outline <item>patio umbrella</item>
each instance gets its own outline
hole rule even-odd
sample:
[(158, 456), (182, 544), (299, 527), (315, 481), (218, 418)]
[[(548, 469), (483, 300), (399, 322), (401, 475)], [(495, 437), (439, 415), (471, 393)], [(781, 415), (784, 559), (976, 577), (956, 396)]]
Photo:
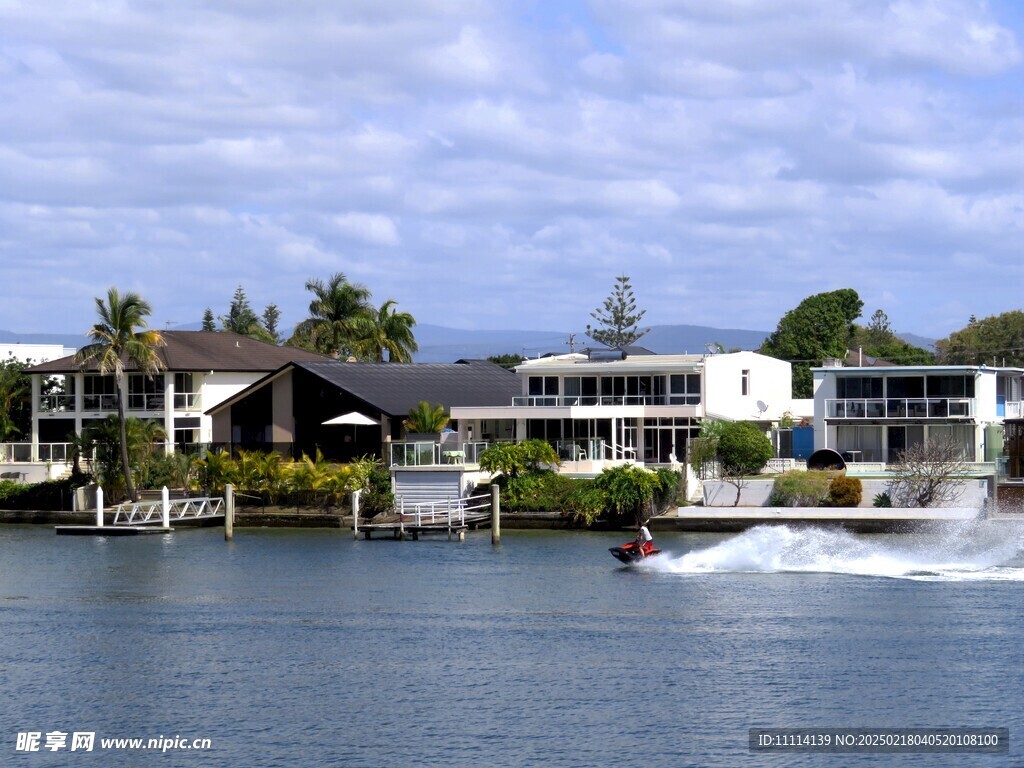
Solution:
[(366, 416), (358, 412), (353, 411), (322, 422), (323, 425), (354, 425), (358, 426), (363, 425), (380, 425), (379, 421)]

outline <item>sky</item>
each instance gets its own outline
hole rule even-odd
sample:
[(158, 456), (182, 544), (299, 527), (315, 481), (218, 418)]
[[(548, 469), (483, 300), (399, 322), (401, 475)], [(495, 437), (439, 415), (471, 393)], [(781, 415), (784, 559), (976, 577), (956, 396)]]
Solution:
[(222, 316), (240, 284), (257, 312), (274, 302), (285, 328), (307, 317), (306, 281), (339, 272), (371, 289), (376, 305), (392, 298), (420, 322), (460, 328), (582, 331), (621, 273), (629, 276), (646, 323), (769, 330), (807, 295), (853, 287), (865, 302), (864, 319), (881, 307), (896, 330), (940, 338), (978, 318), (1021, 308), (1024, 279), (1024, 4), (1014, 0), (491, 0), (178, 0), (0, 0), (0, 328), (20, 333), (83, 333), (95, 320), (94, 298), (113, 286), (140, 293), (154, 307), (150, 325), (161, 328), (201, 321), (205, 307)]

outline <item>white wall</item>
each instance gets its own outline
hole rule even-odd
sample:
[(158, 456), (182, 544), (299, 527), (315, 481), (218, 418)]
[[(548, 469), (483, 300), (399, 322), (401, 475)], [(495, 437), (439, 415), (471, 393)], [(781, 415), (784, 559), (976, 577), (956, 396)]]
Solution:
[(33, 344), (5, 343), (0, 345), (0, 363), (10, 358), (24, 362), (30, 361), (34, 364), (46, 362), (75, 354), (75, 349), (53, 344)]
[[(202, 374), (201, 404), (203, 412), (207, 411), (243, 390), (267, 374), (258, 372), (207, 372)], [(204, 413), (201, 415), (200, 442), (213, 442), (212, 418)]]
[[(720, 416), (735, 420), (777, 421), (788, 411), (792, 411), (792, 372), (790, 363), (751, 352), (735, 353), (709, 356), (705, 359), (704, 390), (702, 399), (706, 416)], [(742, 395), (741, 378), (743, 370), (750, 370), (750, 384), (747, 397)], [(767, 406), (767, 410), (761, 413), (758, 400)]]

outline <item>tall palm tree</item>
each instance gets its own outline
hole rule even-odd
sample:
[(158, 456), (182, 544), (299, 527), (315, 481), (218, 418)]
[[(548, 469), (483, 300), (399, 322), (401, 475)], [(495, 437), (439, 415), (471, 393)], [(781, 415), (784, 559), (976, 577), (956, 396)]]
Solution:
[(108, 289), (106, 301), (99, 297), (95, 299), (98, 321), (86, 334), (92, 341), (76, 353), (75, 360), (81, 368), (94, 364), (101, 375), (113, 374), (116, 384), (116, 398), (120, 436), (120, 451), (126, 491), (133, 502), (138, 500), (131, 472), (123, 393), (125, 368), (129, 365), (150, 377), (164, 368), (155, 348), (163, 342), (161, 334), (157, 330), (147, 329), (147, 319), (152, 311), (150, 304), (133, 292), (127, 292), (122, 296), (116, 287)]
[(359, 358), (375, 362), (384, 362), (384, 352), (388, 352), (388, 362), (412, 362), (412, 354), (418, 350), (412, 329), (416, 322), (411, 313), (395, 311), (396, 300), (389, 299), (376, 311), (370, 310), (360, 317), (355, 325), (359, 336), (355, 345), (355, 352)]
[(326, 283), (318, 279), (310, 279), (305, 285), (306, 290), (311, 292), (314, 297), (309, 306), (310, 317), (297, 325), (290, 344), (337, 357), (353, 353), (359, 320), (368, 310), (372, 311), (369, 304), (370, 290), (363, 285), (349, 282), (342, 272), (332, 274)]

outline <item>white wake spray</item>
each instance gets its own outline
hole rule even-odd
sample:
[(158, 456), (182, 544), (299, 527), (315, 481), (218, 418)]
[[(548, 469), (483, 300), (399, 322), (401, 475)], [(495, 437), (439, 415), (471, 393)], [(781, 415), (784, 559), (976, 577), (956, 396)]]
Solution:
[(939, 524), (925, 533), (890, 535), (856, 535), (841, 530), (790, 526), (757, 526), (716, 545), (675, 557), (669, 554), (643, 562), (644, 569), (684, 574), (805, 572), (846, 574), (928, 580), (1024, 580), (1024, 524), (971, 522)]

